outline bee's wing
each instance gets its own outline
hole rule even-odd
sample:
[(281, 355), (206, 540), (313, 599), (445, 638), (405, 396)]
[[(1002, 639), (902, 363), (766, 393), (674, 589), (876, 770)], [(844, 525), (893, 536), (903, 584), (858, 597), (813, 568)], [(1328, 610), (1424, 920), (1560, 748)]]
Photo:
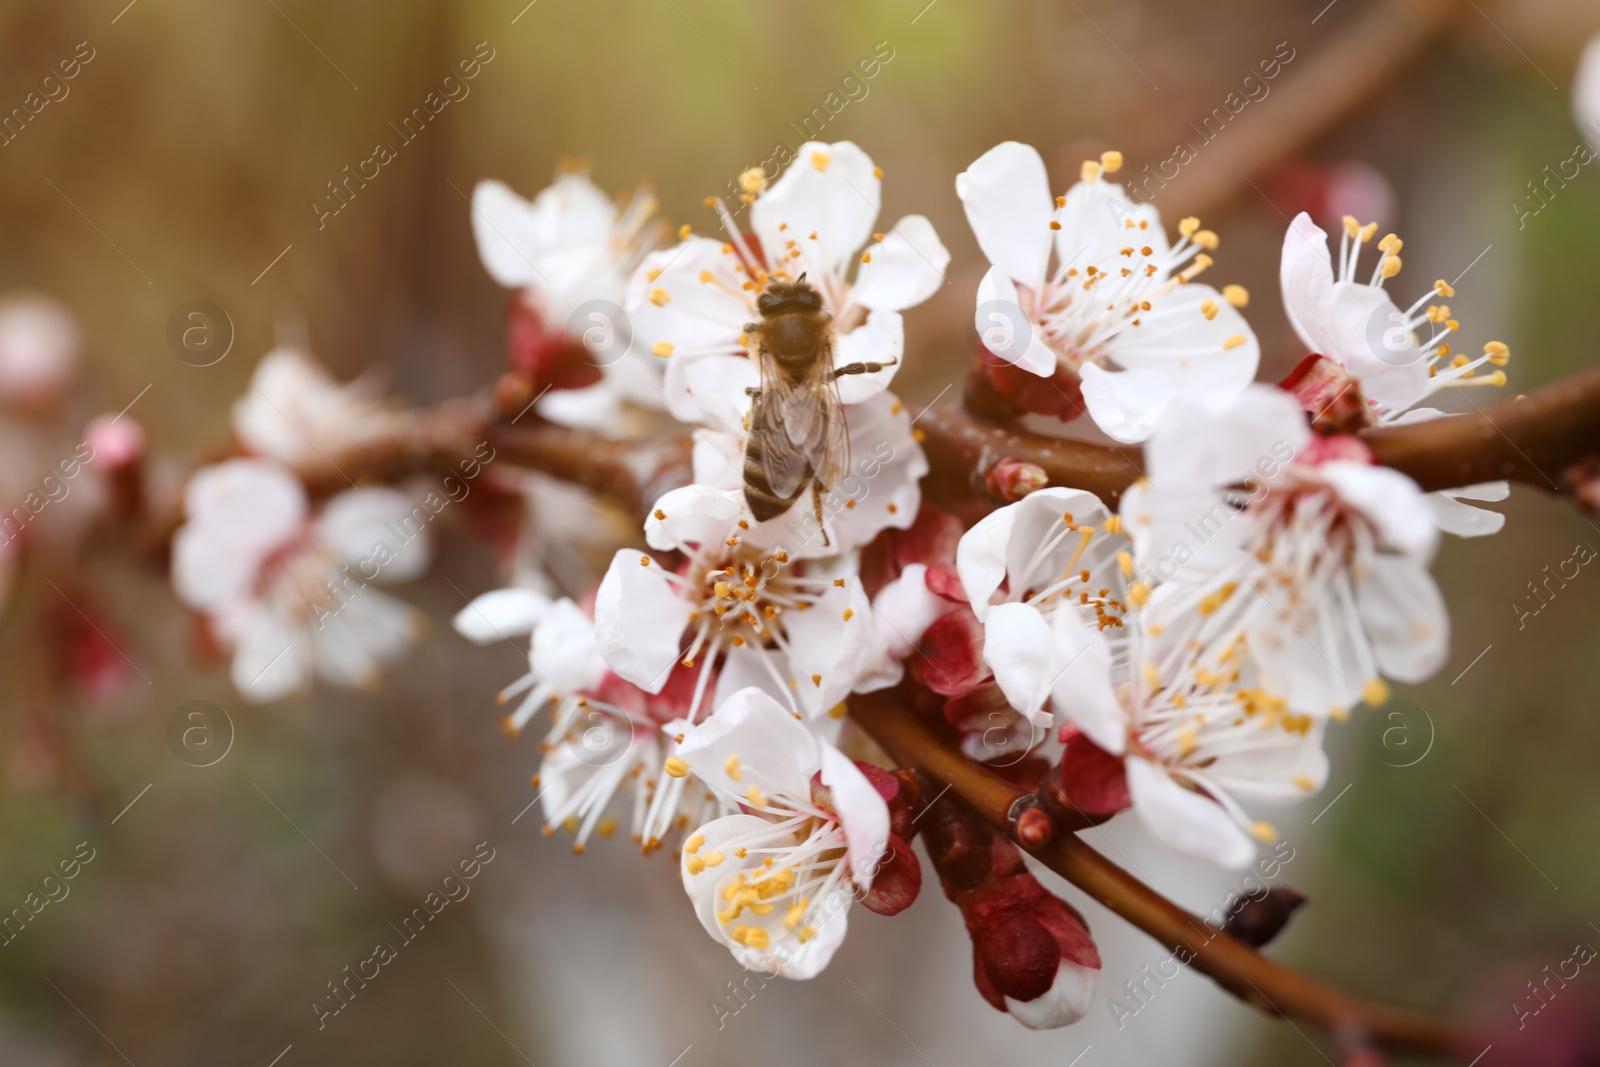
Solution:
[(823, 388), (824, 399), (821, 405), (827, 418), (822, 452), (813, 465), (817, 483), (823, 490), (841, 494), (845, 493), (844, 483), (850, 469), (850, 447), (844, 406), (840, 398), (838, 386), (832, 375), (832, 361), (830, 357), (825, 366), (827, 381)]
[(832, 379), (832, 344), (824, 337), (810, 375), (798, 383), (790, 381), (764, 352), (759, 355), (762, 374), (761, 397), (753, 412), (751, 435), (760, 442), (761, 467), (772, 493), (781, 500), (792, 500), (827, 463), (832, 427), (842, 424), (842, 411)]

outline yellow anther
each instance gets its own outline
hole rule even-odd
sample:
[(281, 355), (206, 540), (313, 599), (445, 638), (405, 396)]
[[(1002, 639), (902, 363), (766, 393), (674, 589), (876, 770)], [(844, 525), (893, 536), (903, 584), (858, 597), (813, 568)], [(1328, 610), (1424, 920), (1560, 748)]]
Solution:
[(653, 283), (663, 272), (663, 268), (652, 268), (647, 271), (647, 280)]
[(698, 857), (703, 861), (705, 867), (713, 867), (718, 865), (723, 861), (724, 857), (722, 853), (716, 850), (712, 849), (707, 851), (702, 857)]
[(1242, 308), (1247, 306), (1249, 302), (1249, 293), (1245, 287), (1235, 284), (1225, 285), (1222, 291), (1223, 298), (1232, 306), (1236, 308)]
[(860, 263), (865, 264), (870, 264), (871, 260), (871, 251), (864, 252), (860, 258)]
[(848, 622), (853, 618), (854, 614), (853, 609), (846, 608), (842, 614), (842, 620)]
[(1213, 301), (1208, 299), (1201, 302), (1200, 309), (1204, 317), (1209, 321), (1214, 320), (1219, 310), (1218, 305)]
[(1146, 661), (1143, 666), (1142, 673), (1145, 682), (1149, 689), (1153, 691), (1161, 688), (1161, 683), (1160, 674), (1157, 668), (1153, 662)]
[(1052, 219), (1047, 226), (1053, 231), (1058, 231), (1062, 229), (1062, 225), (1058, 220)]
[(1276, 841), (1278, 836), (1274, 826), (1264, 821), (1255, 821), (1251, 828), (1251, 834), (1264, 843), (1270, 843)]
[(1315, 791), (1315, 784), (1312, 778), (1305, 775), (1297, 775), (1292, 778), (1293, 785), (1308, 793)]
[(675, 347), (671, 342), (661, 341), (653, 345), (651, 350), (653, 355), (664, 358), (670, 357), (675, 349)]
[(1128, 595), (1130, 603), (1136, 608), (1142, 608), (1148, 600), (1151, 594), (1151, 589), (1147, 584), (1141, 581), (1135, 581), (1128, 587)]
[(792, 930), (799, 926), (803, 921), (807, 906), (806, 901), (803, 899), (793, 904), (786, 910), (784, 922), (785, 927)]
[(1220, 243), (1220, 238), (1214, 232), (1207, 229), (1201, 229), (1194, 234), (1193, 239), (1197, 245), (1209, 251), (1215, 251)]
[(640, 562), (641, 566), (648, 568), (650, 565), (650, 558), (647, 556), (640, 556)]
[(752, 167), (742, 172), (739, 176), (739, 184), (746, 193), (754, 194), (758, 193), (766, 187), (767, 181), (763, 168), (759, 167)]
[(681, 757), (671, 756), (665, 760), (664, 769), (669, 776), (676, 778), (684, 778), (688, 773), (688, 765)]
[(684, 849), (687, 853), (692, 854), (696, 853), (705, 843), (705, 838), (703, 834), (699, 833), (694, 833), (685, 843)]
[(1235, 334), (1225, 339), (1222, 345), (1224, 350), (1230, 350), (1246, 343), (1246, 337), (1242, 334)]
[(1056, 207), (1061, 208), (1066, 205), (1066, 196), (1058, 196), (1056, 199)]
[(1133, 562), (1130, 552), (1123, 550), (1116, 553), (1116, 558), (1119, 568), (1125, 577), (1131, 577), (1134, 572)]
[(657, 287), (652, 290), (649, 297), (651, 303), (659, 307), (664, 306), (670, 301), (671, 297), (664, 289)]
[(1212, 257), (1202, 253), (1196, 255), (1191, 265), (1179, 274), (1182, 281), (1187, 281), (1198, 275), (1213, 265)]
[(1092, 160), (1083, 162), (1080, 171), (1080, 179), (1084, 182), (1094, 182), (1098, 177), (1101, 170), (1101, 164)]
[(831, 718), (838, 719), (844, 718), (848, 713), (848, 707), (846, 703), (841, 701), (830, 709), (828, 714)]
[(1380, 270), (1381, 277), (1385, 279), (1392, 278), (1399, 274), (1402, 268), (1402, 263), (1399, 257), (1395, 255), (1388, 255), (1383, 259)]
[(1442, 279), (1437, 279), (1434, 284), (1434, 291), (1439, 295), (1447, 298), (1455, 296), (1455, 290), (1449, 283)]
[(810, 677), (815, 687), (820, 688), (822, 678), (822, 674), (814, 674)]
[(1181, 236), (1185, 238), (1190, 238), (1200, 229), (1200, 220), (1196, 217), (1191, 216), (1183, 218), (1179, 223), (1178, 230)]
[(1105, 532), (1113, 534), (1119, 534), (1123, 532), (1123, 525), (1120, 516), (1114, 515), (1108, 517), (1104, 525)]
[(742, 776), (739, 757), (735, 754), (730, 754), (725, 761), (724, 766), (724, 770), (728, 777), (736, 781), (741, 780)]
[(1379, 678), (1373, 678), (1363, 685), (1363, 700), (1370, 706), (1380, 706), (1388, 701), (1390, 694), (1389, 686)]
[(1379, 242), (1377, 247), (1384, 252), (1392, 254), (1397, 254), (1403, 249), (1403, 242), (1395, 233), (1389, 233)]
[(825, 171), (831, 162), (831, 156), (826, 152), (819, 150), (814, 150), (811, 156), (811, 161), (813, 165), (819, 172)]
[(1485, 344), (1483, 350), (1488, 357), (1490, 363), (1496, 366), (1504, 366), (1509, 362), (1509, 347), (1502, 342), (1492, 341)]
[(704, 870), (706, 865), (702, 859), (693, 855), (688, 855), (684, 861), (685, 870), (692, 876), (700, 874)]
[(1371, 222), (1360, 228), (1359, 235), (1359, 241), (1364, 242), (1371, 241), (1376, 234), (1377, 226), (1377, 222)]
[(1109, 150), (1102, 153), (1100, 159), (1100, 165), (1105, 173), (1114, 173), (1122, 168), (1124, 160), (1121, 151)]
[(817, 936), (817, 931), (812, 927), (808, 925), (800, 928), (797, 932), (797, 938), (802, 943), (806, 943), (813, 939)]
[(874, 178), (882, 179), (884, 175), (884, 172), (881, 167), (874, 166), (873, 171)]
[(764, 808), (768, 800), (763, 793), (755, 784), (751, 784), (748, 788), (746, 794), (747, 801), (750, 806), (759, 809)]

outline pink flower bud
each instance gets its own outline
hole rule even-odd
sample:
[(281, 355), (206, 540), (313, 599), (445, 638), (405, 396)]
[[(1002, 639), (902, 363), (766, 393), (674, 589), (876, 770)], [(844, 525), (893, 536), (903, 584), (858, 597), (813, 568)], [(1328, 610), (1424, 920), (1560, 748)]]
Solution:
[(1001, 459), (988, 473), (986, 479), (989, 492), (997, 498), (1008, 503), (1014, 502), (1034, 491), (1045, 487), (1049, 481), (1047, 472), (1039, 465), (1009, 457)]

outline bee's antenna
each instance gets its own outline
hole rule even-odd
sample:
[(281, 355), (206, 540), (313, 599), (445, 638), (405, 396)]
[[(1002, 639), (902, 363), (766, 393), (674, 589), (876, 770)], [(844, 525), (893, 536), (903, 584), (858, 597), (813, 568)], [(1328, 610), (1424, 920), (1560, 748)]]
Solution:
[(801, 284), (805, 282), (806, 278), (806, 272), (802, 272), (800, 276), (797, 279), (795, 284)]

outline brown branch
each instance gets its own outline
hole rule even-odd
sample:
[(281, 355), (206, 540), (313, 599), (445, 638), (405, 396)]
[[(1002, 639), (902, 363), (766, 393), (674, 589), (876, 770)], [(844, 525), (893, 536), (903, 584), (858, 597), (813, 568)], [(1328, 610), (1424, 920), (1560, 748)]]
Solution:
[[(1104, 858), (1072, 833), (1057, 833), (1048, 844), (1030, 853), (1078, 888), (1166, 946), (1242, 1000), (1268, 1012), (1314, 1024), (1333, 1035), (1371, 1039), (1393, 1049), (1463, 1057), (1470, 1054), (1466, 1032), (1412, 1012), (1368, 1001), (1325, 985), (1212, 928)], [(889, 692), (852, 696), (850, 716), (904, 767), (912, 767), (944, 784), (1013, 840), (1018, 841), (1009, 818), (1016, 805), (1030, 796), (940, 741)]]
[(692, 481), (691, 436), (687, 431), (643, 441), (608, 438), (596, 433), (531, 419), (519, 425), (496, 423), (488, 428), (488, 439), (500, 459), (579, 484), (610, 498), (633, 514), (642, 516), (662, 493)]
[[(1587, 456), (1600, 454), (1600, 364), (1536, 388), (1517, 399), (1504, 400), (1464, 414), (1366, 431), (1361, 435), (1381, 462), (1407, 474), (1428, 492), (1505, 478), (1558, 492), (1563, 470)], [(986, 475), (1001, 459), (1010, 458), (1039, 465), (1048, 475), (1050, 484), (1091, 490), (1113, 507), (1124, 489), (1142, 474), (1143, 457), (1141, 448), (1067, 441), (985, 421), (954, 407), (932, 408), (917, 421), (932, 468), (927, 484), (931, 496), (948, 504), (976, 498), (994, 500), (986, 488)]]

